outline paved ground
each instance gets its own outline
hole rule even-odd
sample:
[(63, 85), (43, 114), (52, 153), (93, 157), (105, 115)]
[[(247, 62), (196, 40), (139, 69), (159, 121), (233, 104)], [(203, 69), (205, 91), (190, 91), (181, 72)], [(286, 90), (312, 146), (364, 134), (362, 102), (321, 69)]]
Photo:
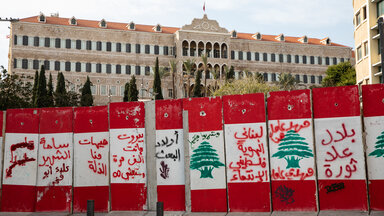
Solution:
[[(174, 212), (165, 212), (163, 216), (270, 216), (268, 215), (275, 216), (365, 216), (370, 215), (375, 216), (384, 216), (384, 212), (372, 212), (368, 215), (368, 212), (350, 211), (322, 211), (318, 213), (308, 212), (273, 212), (272, 214), (268, 213), (196, 213)], [(86, 216), (86, 213), (80, 214), (55, 213), (51, 212), (52, 213), (16, 213), (0, 212), (0, 216), (65, 216), (69, 215), (74, 216)], [(95, 216), (156, 216), (156, 212), (110, 212), (108, 213), (95, 213)]]

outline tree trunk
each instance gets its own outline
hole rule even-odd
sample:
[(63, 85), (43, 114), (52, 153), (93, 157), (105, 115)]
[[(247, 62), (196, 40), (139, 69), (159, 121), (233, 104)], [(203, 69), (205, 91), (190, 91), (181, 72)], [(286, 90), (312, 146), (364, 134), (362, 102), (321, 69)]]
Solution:
[(172, 71), (172, 88), (173, 94), (172, 95), (174, 100), (176, 98), (175, 89), (175, 82), (174, 75), (174, 71)]
[(205, 73), (204, 78), (204, 85), (205, 87), (204, 96), (207, 97), (207, 89), (208, 91), (207, 86), (207, 72), (208, 71), (204, 70), (204, 75)]

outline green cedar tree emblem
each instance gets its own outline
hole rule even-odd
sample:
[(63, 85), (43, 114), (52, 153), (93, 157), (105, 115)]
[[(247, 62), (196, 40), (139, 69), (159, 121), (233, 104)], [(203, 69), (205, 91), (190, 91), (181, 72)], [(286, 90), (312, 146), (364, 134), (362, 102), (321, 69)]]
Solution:
[(211, 144), (205, 141), (199, 145), (197, 149), (193, 150), (193, 154), (191, 155), (190, 168), (193, 170), (199, 170), (201, 175), (200, 174), (200, 178), (213, 178), (212, 173), (213, 168), (218, 168), (222, 166), (226, 166), (221, 162), (220, 163), (218, 155), (219, 156), (213, 148)]
[(376, 138), (377, 140), (375, 144), (375, 150), (369, 154), (369, 156), (382, 157), (384, 157), (384, 131)]
[(280, 159), (284, 158), (287, 162), (287, 166), (286, 169), (293, 168), (300, 168), (300, 167), (299, 163), (301, 159), (313, 157), (313, 154), (311, 149), (309, 148), (309, 144), (305, 142), (305, 138), (301, 137), (298, 133), (293, 130), (291, 130), (286, 133), (284, 137), (279, 144), (278, 151), (271, 157), (276, 157)]

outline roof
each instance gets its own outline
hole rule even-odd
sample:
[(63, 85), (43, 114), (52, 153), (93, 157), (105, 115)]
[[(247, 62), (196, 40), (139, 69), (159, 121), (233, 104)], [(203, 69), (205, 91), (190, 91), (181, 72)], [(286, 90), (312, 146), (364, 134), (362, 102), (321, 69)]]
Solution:
[[(157, 25), (149, 25), (135, 24), (135, 30), (129, 30), (126, 26), (130, 23), (108, 22), (107, 20), (107, 27), (104, 29), (118, 30), (135, 31), (144, 32), (159, 33), (172, 34), (181, 29), (176, 27), (170, 27), (162, 26), (162, 32), (157, 32), (153, 29)], [(77, 19), (77, 25), (70, 25), (69, 20), (73, 18), (52, 17), (46, 16), (46, 22), (41, 24), (63, 25), (67, 26), (82, 27), (97, 28), (101, 28), (98, 23), (101, 21), (89, 20)], [(261, 41), (282, 42), (278, 40), (276, 38), (280, 35), (266, 35), (262, 34), (262, 40), (257, 40), (252, 36), (255, 34), (247, 33), (237, 33), (237, 39), (241, 39), (257, 41)], [(283, 42), (290, 43), (304, 44), (298, 40), (304, 37), (297, 37), (285, 36), (285, 40)], [(324, 45), (321, 41), (325, 39), (309, 38), (306, 44), (317, 45)], [(41, 23), (37, 21), (39, 16), (30, 17), (21, 19), (20, 18), (20, 22)], [(335, 43), (331, 43), (329, 46), (349, 47), (339, 44)]]

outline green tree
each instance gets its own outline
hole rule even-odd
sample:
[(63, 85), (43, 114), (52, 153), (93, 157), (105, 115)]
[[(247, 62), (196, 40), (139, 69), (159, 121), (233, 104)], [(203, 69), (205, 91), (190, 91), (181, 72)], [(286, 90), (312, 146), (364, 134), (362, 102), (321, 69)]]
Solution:
[(277, 82), (280, 89), (285, 91), (292, 90), (296, 89), (297, 80), (295, 78), (291, 73), (281, 73), (279, 76), (279, 81)]
[(139, 93), (137, 89), (136, 80), (135, 76), (133, 75), (131, 80), (130, 81), (128, 95), (128, 101), (138, 101), (138, 95)]
[(129, 83), (128, 81), (125, 85), (124, 92), (123, 102), (128, 102), (129, 100), (129, 94), (128, 96), (129, 90)]
[(337, 64), (338, 65), (329, 66), (326, 72), (326, 77), (323, 79), (322, 84), (325, 87), (338, 86), (355, 85), (356, 83), (356, 73), (355, 69), (351, 64), (350, 62), (344, 62)]
[(375, 144), (375, 150), (369, 154), (369, 156), (382, 157), (384, 157), (384, 131), (376, 138), (377, 140)]
[(256, 72), (254, 77), (255, 79), (256, 80), (260, 83), (264, 83), (265, 82), (264, 79), (263, 74), (262, 74), (258, 72)]
[(187, 81), (187, 97), (190, 97), (190, 81), (192, 74), (193, 67), (195, 63), (196, 62), (192, 59), (191, 61), (191, 59), (187, 59), (187, 60), (183, 62), (184, 67), (186, 71)]
[(81, 95), (80, 106), (93, 106), (93, 98), (91, 89), (92, 83), (87, 75), (87, 79), (81, 91)]
[(171, 77), (172, 75), (172, 95), (174, 99), (176, 98), (175, 85), (175, 77), (177, 70), (177, 61), (173, 60), (170, 60), (169, 62)]
[(213, 93), (214, 96), (232, 95), (239, 94), (262, 93), (267, 93), (273, 91), (278, 91), (279, 89), (280, 88), (274, 85), (270, 85), (263, 82), (261, 83), (255, 78), (257, 77), (253, 77), (251, 78), (246, 78), (239, 80), (233, 80), (235, 81), (225, 83), (225, 84), (215, 91)]
[(300, 168), (300, 167), (299, 163), (301, 159), (313, 157), (313, 155), (312, 151), (309, 147), (309, 144), (305, 142), (305, 138), (301, 137), (296, 131), (292, 130), (291, 130), (286, 133), (284, 137), (279, 144), (278, 150), (279, 151), (272, 155), (272, 157), (276, 157), (280, 159), (284, 158), (287, 162), (287, 166), (286, 169), (293, 168)]
[(32, 107), (32, 100), (31, 102), (32, 94), (32, 83), (27, 81), (25, 85), (23, 81), (29, 79), (32, 81), (32, 77), (21, 76), (14, 74), (9, 74), (6, 69), (2, 66), (0, 66), (1, 70), (0, 89), (0, 110), (12, 109), (19, 108), (27, 108)]
[(220, 79), (220, 70), (216, 68), (215, 69), (211, 71), (214, 81), (215, 79), (213, 91), (216, 91), (218, 88), (218, 84), (217, 84)]
[(153, 92), (155, 95), (155, 100), (162, 100), (163, 98), (161, 84), (161, 82), (159, 70), (159, 64), (158, 57), (156, 57), (155, 67), (154, 74), (153, 91)]
[(204, 96), (207, 96), (207, 90), (208, 92), (207, 83), (207, 77), (209, 72), (208, 63), (208, 58), (207, 54), (202, 54), (201, 56), (202, 64), (202, 68), (200, 68), (204, 73), (204, 86), (205, 90), (204, 92)]
[(235, 77), (235, 73), (234, 68), (232, 65), (229, 70), (226, 74), (226, 82), (231, 82), (233, 81)]
[(47, 107), (54, 107), (54, 103), (53, 90), (53, 85), (52, 76), (50, 72), (48, 84), (47, 99)]
[(37, 107), (46, 107), (47, 105), (47, 87), (45, 73), (45, 68), (43, 64), (41, 67), (41, 68), (38, 81), (37, 92), (34, 104)]
[(194, 149), (192, 154), (191, 156), (190, 165), (190, 169), (200, 171), (200, 178), (213, 178), (212, 172), (214, 168), (224, 167), (223, 163), (219, 161), (219, 158), (217, 152), (212, 146), (211, 144), (205, 141), (199, 145), (197, 149)]
[(38, 83), (39, 77), (38, 79), (39, 72), (36, 70), (35, 74), (33, 87), (32, 92), (32, 102), (33, 104), (36, 99), (37, 91)]
[(55, 91), (54, 95), (55, 103), (57, 107), (62, 107), (69, 106), (69, 98), (66, 89), (65, 84), (65, 80), (64, 76), (62, 72), (59, 72), (57, 78), (57, 82)]
[(193, 90), (193, 97), (200, 97), (202, 96), (201, 89), (201, 77), (202, 71), (198, 70), (196, 74), (194, 87)]

